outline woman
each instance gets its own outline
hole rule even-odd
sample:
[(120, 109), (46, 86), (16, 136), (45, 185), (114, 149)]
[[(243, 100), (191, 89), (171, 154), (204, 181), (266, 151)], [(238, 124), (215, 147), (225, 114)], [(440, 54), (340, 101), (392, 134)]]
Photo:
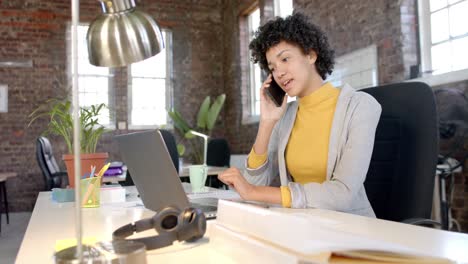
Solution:
[[(258, 133), (254, 144), (246, 162), (247, 174), (243, 176), (237, 168), (231, 168), (219, 175), (219, 179), (234, 188), (243, 199), (276, 204), (294, 208), (320, 208), (352, 213), (372, 217), (376, 217), (366, 195), (363, 183), (368, 169), (373, 147), (376, 127), (381, 113), (381, 107), (374, 98), (365, 93), (356, 91), (348, 85), (338, 88), (329, 83), (325, 83), (326, 76), (332, 72), (334, 61), (334, 53), (329, 46), (327, 38), (321, 30), (309, 22), (304, 15), (297, 13), (286, 18), (277, 18), (260, 27), (250, 45), (254, 62), (259, 62), (261, 67), (271, 73), (261, 87), (261, 112)], [(273, 77), (279, 85), (289, 96), (299, 98), (289, 104), (285, 98), (279, 108), (264, 94), (270, 84)]]

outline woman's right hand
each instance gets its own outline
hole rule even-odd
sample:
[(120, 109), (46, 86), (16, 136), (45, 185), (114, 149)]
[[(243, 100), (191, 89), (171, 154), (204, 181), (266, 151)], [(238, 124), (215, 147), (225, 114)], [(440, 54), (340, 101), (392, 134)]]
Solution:
[(277, 107), (274, 102), (270, 99), (266, 93), (266, 89), (270, 86), (273, 77), (270, 73), (267, 78), (262, 85), (260, 92), (260, 117), (261, 121), (271, 121), (275, 122), (279, 120), (282, 116), (286, 108), (287, 102), (287, 96), (284, 96), (283, 102), (281, 107)]
[(243, 200), (252, 200), (255, 196), (255, 186), (249, 183), (244, 177), (238, 168), (231, 167), (218, 175), (218, 179), (227, 185), (235, 189), (236, 193), (237, 191)]

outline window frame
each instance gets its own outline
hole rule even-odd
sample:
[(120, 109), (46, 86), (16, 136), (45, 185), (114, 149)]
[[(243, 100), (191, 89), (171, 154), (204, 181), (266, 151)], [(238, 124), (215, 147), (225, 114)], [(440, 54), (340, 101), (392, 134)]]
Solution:
[[(166, 71), (165, 84), (166, 116), (167, 124), (155, 125), (136, 125), (132, 124), (132, 93), (133, 95), (132, 81), (133, 79), (131, 71), (131, 64), (127, 68), (127, 92), (128, 90), (127, 99), (127, 124), (128, 130), (156, 129), (163, 127), (167, 129), (172, 129), (173, 126), (167, 113), (172, 108), (173, 104), (173, 52), (172, 31), (166, 28), (162, 28), (161, 31), (164, 31), (166, 35), (165, 48), (163, 51), (166, 52)], [(164, 78), (148, 77), (135, 77), (138, 78), (161, 79)]]
[[(280, 6), (281, 6), (280, 2), (286, 0), (274, 0), (274, 16), (279, 16), (284, 18), (293, 13), (294, 7), (294, 1), (292, 0), (287, 0), (290, 1), (292, 5), (292, 9), (291, 14), (286, 14), (288, 15), (283, 14), (281, 9)], [(284, 13), (284, 10), (283, 11)]]
[[(251, 27), (250, 15), (258, 9), (260, 13), (260, 20), (259, 27), (262, 23), (262, 15), (264, 15), (258, 1), (253, 2), (253, 3), (240, 13), (239, 23), (241, 35), (240, 40), (241, 66), (242, 82), (241, 81), (242, 97), (242, 125), (257, 124), (260, 120), (260, 109), (257, 114), (255, 107), (257, 101), (255, 86), (260, 84), (259, 90), (266, 76), (265, 71), (261, 69), (260, 64), (254, 64), (250, 59), (250, 52), (248, 46), (250, 42), (250, 36), (253, 36), (251, 31), (256, 30)], [(277, 0), (271, 3), (273, 4), (273, 11), (275, 15), (278, 15), (280, 4)], [(255, 77), (255, 68), (258, 67), (260, 72), (260, 80), (257, 81)], [(288, 97), (288, 102), (295, 100), (295, 98)], [(294, 4), (291, 0), (293, 9), (294, 11)]]
[[(419, 35), (420, 44), (421, 71), (423, 76), (420, 78), (410, 80), (413, 81), (422, 81), (432, 86), (441, 85), (461, 81), (468, 80), (468, 68), (448, 72), (439, 74), (432, 74), (432, 57), (431, 50), (432, 44), (431, 37), (431, 18), (430, 5), (428, 0), (418, 0)], [(454, 39), (468, 37), (468, 35), (463, 35)], [(448, 41), (452, 41), (451, 36)], [(467, 1), (468, 0), (463, 0), (459, 2)], [(454, 4), (460, 3), (458, 2)]]
[[(264, 82), (261, 80), (256, 80), (255, 75), (256, 77), (255, 71), (259, 68), (261, 79), (264, 74), (260, 67), (259, 63), (254, 63), (250, 58), (250, 53), (247, 48), (248, 52), (249, 64), (248, 63), (249, 68), (248, 73), (249, 71), (249, 85), (248, 89), (249, 99), (249, 115), (252, 117), (258, 117), (258, 120), (260, 115), (260, 109), (258, 113), (256, 111), (256, 102), (260, 102), (260, 98), (256, 99), (256, 92), (257, 84)], [(247, 39), (247, 43), (250, 43), (256, 29), (253, 29), (251, 15), (258, 10), (259, 14), (259, 23), (260, 21), (260, 7), (255, 7), (251, 12), (246, 15), (247, 23), (247, 32), (248, 30)]]
[(250, 49), (249, 48), (250, 38), (252, 35), (250, 28), (251, 23), (249, 17), (254, 12), (258, 9), (261, 12), (258, 2), (253, 2), (252, 4), (242, 11), (239, 15), (239, 30), (240, 34), (239, 41), (240, 60), (241, 78), (240, 88), (241, 86), (242, 115), (241, 124), (244, 125), (257, 124), (260, 120), (260, 115), (254, 115), (255, 101), (255, 90), (251, 88), (256, 84), (251, 76), (254, 73), (252, 65)]

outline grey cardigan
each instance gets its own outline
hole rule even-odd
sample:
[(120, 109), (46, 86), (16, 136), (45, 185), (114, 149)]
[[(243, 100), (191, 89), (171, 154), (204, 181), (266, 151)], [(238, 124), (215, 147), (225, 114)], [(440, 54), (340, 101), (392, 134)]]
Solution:
[(246, 166), (246, 172), (244, 176), (249, 182), (256, 185), (289, 186), (292, 202), (292, 208), (307, 208), (305, 207), (328, 209), (366, 216), (376, 217), (368, 199), (363, 185), (368, 169), (373, 148), (376, 128), (381, 114), (381, 106), (374, 98), (366, 93), (357, 91), (348, 85), (343, 85), (337, 103), (332, 123), (329, 145), (326, 181), (322, 183), (313, 183), (301, 184), (293, 182), (290, 174), (287, 170), (285, 162), (285, 151), (298, 109), (298, 102), (289, 103), (284, 114), (273, 129), (268, 148), (268, 159), (263, 165), (255, 169), (251, 169)]

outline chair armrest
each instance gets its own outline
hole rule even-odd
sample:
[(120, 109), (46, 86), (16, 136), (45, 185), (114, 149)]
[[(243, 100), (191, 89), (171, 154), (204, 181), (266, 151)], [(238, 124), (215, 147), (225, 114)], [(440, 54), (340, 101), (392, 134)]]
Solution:
[(430, 219), (418, 218), (409, 218), (411, 219), (406, 219), (401, 222), (403, 223), (415, 225), (428, 226), (437, 227), (441, 227), (441, 223), (438, 222)]

